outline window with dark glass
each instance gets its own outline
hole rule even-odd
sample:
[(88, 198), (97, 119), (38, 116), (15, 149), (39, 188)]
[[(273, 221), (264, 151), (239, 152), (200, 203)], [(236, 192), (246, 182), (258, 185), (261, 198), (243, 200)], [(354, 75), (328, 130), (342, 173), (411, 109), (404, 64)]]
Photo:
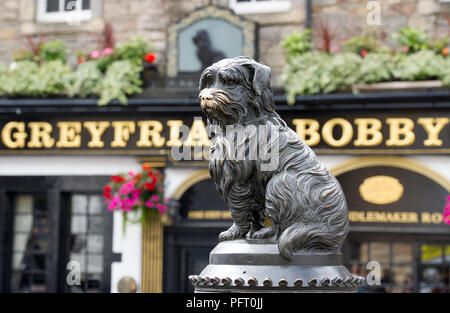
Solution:
[(12, 265), (10, 288), (10, 292), (46, 292), (46, 272), (47, 266), (46, 262), (48, 250), (47, 245), (49, 230), (46, 201), (45, 194), (29, 195), (14, 195), (14, 207), (12, 249)]
[(68, 249), (68, 257), (67, 262), (78, 262), (81, 271), (80, 275), (81, 285), (66, 286), (66, 292), (101, 292), (103, 289), (102, 283), (103, 279), (104, 241), (104, 218), (103, 214), (106, 210), (103, 199), (101, 195), (75, 194), (71, 196), (70, 205), (70, 231)]

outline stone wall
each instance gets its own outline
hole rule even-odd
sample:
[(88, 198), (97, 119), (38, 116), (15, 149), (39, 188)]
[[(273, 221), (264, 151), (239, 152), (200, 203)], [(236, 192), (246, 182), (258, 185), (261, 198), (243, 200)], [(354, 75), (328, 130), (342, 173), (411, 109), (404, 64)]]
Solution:
[[(92, 0), (94, 15), (93, 19), (78, 26), (71, 26), (65, 23), (45, 24), (36, 22), (36, 0), (1, 0), (0, 5), (0, 62), (11, 62), (13, 49), (26, 48), (24, 37), (26, 35), (48, 39), (62, 38), (66, 41), (69, 49), (88, 52), (99, 47), (98, 36), (107, 21), (112, 23), (117, 43), (138, 35), (152, 42), (155, 48), (160, 69), (164, 71), (165, 66), (166, 28), (192, 10), (210, 4), (228, 7), (228, 0), (130, 0), (126, 1), (116, 0)], [(366, 22), (367, 10), (366, 5), (368, 1), (356, 0), (313, 0), (313, 25), (317, 26), (317, 21), (323, 21), (331, 27), (335, 34), (335, 44), (340, 45), (349, 38), (369, 29), (381, 33), (387, 33), (407, 25), (424, 28), (432, 35), (446, 35), (449, 30), (448, 18), (450, 11), (450, 3), (441, 3), (437, 0), (378, 0), (382, 8), (381, 25), (369, 27)], [(292, 6), (290, 12), (271, 14), (248, 15), (244, 17), (259, 23), (259, 43), (260, 61), (272, 67), (274, 76), (274, 83), (278, 83), (278, 77), (284, 65), (283, 51), (279, 43), (284, 36), (294, 30), (304, 28), (306, 16), (305, 0), (291, 0)]]

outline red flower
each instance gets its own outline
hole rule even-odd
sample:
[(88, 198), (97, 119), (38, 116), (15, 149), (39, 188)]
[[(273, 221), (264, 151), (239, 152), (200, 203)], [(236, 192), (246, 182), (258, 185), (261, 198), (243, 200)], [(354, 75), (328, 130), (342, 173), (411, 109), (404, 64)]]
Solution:
[(143, 170), (150, 170), (150, 166), (147, 164), (143, 164), (142, 167)]
[(115, 175), (111, 176), (112, 181), (115, 183), (121, 183), (126, 181), (126, 179), (124, 177), (120, 176), (113, 176)]
[(77, 63), (80, 64), (84, 62), (85, 60), (81, 58), (79, 59), (78, 59)]
[(141, 179), (142, 175), (141, 174), (137, 174), (136, 173), (135, 178), (136, 181)]
[(103, 196), (108, 199), (112, 199), (111, 188), (109, 185), (105, 185), (107, 186), (104, 186), (104, 189)]
[(152, 63), (156, 60), (156, 57), (154, 53), (148, 53), (144, 58), (147, 62)]
[(154, 183), (145, 182), (144, 184), (146, 189), (149, 191), (154, 191), (156, 186), (155, 185)]
[(361, 51), (361, 56), (364, 57), (367, 55), (368, 51), (364, 49)]

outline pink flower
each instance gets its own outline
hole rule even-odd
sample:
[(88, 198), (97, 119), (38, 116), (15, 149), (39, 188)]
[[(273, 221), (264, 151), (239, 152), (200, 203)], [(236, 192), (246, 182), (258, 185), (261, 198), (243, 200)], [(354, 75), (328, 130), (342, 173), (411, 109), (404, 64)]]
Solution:
[(404, 52), (408, 52), (410, 48), (408, 47), (410, 46), (405, 46), (407, 45), (403, 46), (402, 48)]
[(96, 59), (100, 57), (101, 56), (101, 52), (97, 50), (93, 50), (95, 51), (92, 51), (90, 56), (91, 56), (92, 59)]
[(338, 45), (332, 44), (330, 47), (330, 52), (332, 53), (336, 53), (340, 51), (340, 47)]
[(152, 198), (152, 200), (156, 202), (157, 201), (159, 200), (159, 196), (157, 195), (153, 195)]
[(112, 55), (113, 53), (113, 49), (109, 47), (108, 47), (104, 49), (103, 48), (102, 55)]
[(132, 199), (136, 199), (135, 200), (139, 198), (140, 194), (140, 190), (138, 189), (134, 190), (133, 190), (131, 194)]
[(154, 203), (153, 202), (149, 200), (149, 201), (146, 202), (146, 206), (150, 208), (154, 206)]
[(112, 211), (113, 210), (114, 210), (121, 200), (119, 196), (115, 196), (115, 198), (114, 196), (110, 202), (109, 201), (108, 210)]
[(126, 195), (133, 191), (134, 189), (134, 181), (130, 181), (122, 185), (119, 191), (119, 194)]

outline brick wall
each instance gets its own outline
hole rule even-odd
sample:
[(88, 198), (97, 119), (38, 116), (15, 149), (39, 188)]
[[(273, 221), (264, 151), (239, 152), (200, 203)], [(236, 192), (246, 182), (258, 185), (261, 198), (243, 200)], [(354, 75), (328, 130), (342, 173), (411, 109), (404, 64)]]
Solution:
[[(52, 24), (36, 23), (36, 0), (1, 0), (0, 5), (0, 62), (10, 62), (14, 48), (25, 48), (23, 35), (32, 35), (35, 39), (39, 36), (50, 39), (60, 38), (65, 40), (69, 48), (75, 51), (79, 49), (88, 52), (98, 47), (98, 33), (102, 30), (105, 21), (111, 22), (115, 31), (115, 37), (118, 42), (127, 40), (134, 36), (139, 35), (152, 42), (155, 47), (160, 68), (164, 70), (167, 27), (192, 10), (210, 3), (228, 7), (228, 0), (193, 0), (189, 1), (179, 0), (92, 0), (91, 3), (97, 3), (93, 19), (78, 26), (71, 26), (64, 23)], [(388, 33), (407, 25), (424, 28), (432, 35), (446, 35), (450, 29), (447, 19), (450, 14), (450, 3), (441, 3), (437, 0), (379, 0), (382, 9), (381, 26), (368, 26), (366, 22), (367, 10), (366, 5), (368, 1), (356, 0), (313, 0), (313, 21), (326, 21), (336, 34), (336, 44), (342, 44), (345, 40), (370, 28), (375, 31)], [(292, 9), (287, 13), (248, 15), (244, 17), (259, 23), (259, 41), (260, 61), (272, 67), (274, 75), (274, 84), (284, 65), (283, 49), (278, 45), (282, 37), (296, 29), (302, 29), (305, 24), (305, 0), (292, 0)]]

